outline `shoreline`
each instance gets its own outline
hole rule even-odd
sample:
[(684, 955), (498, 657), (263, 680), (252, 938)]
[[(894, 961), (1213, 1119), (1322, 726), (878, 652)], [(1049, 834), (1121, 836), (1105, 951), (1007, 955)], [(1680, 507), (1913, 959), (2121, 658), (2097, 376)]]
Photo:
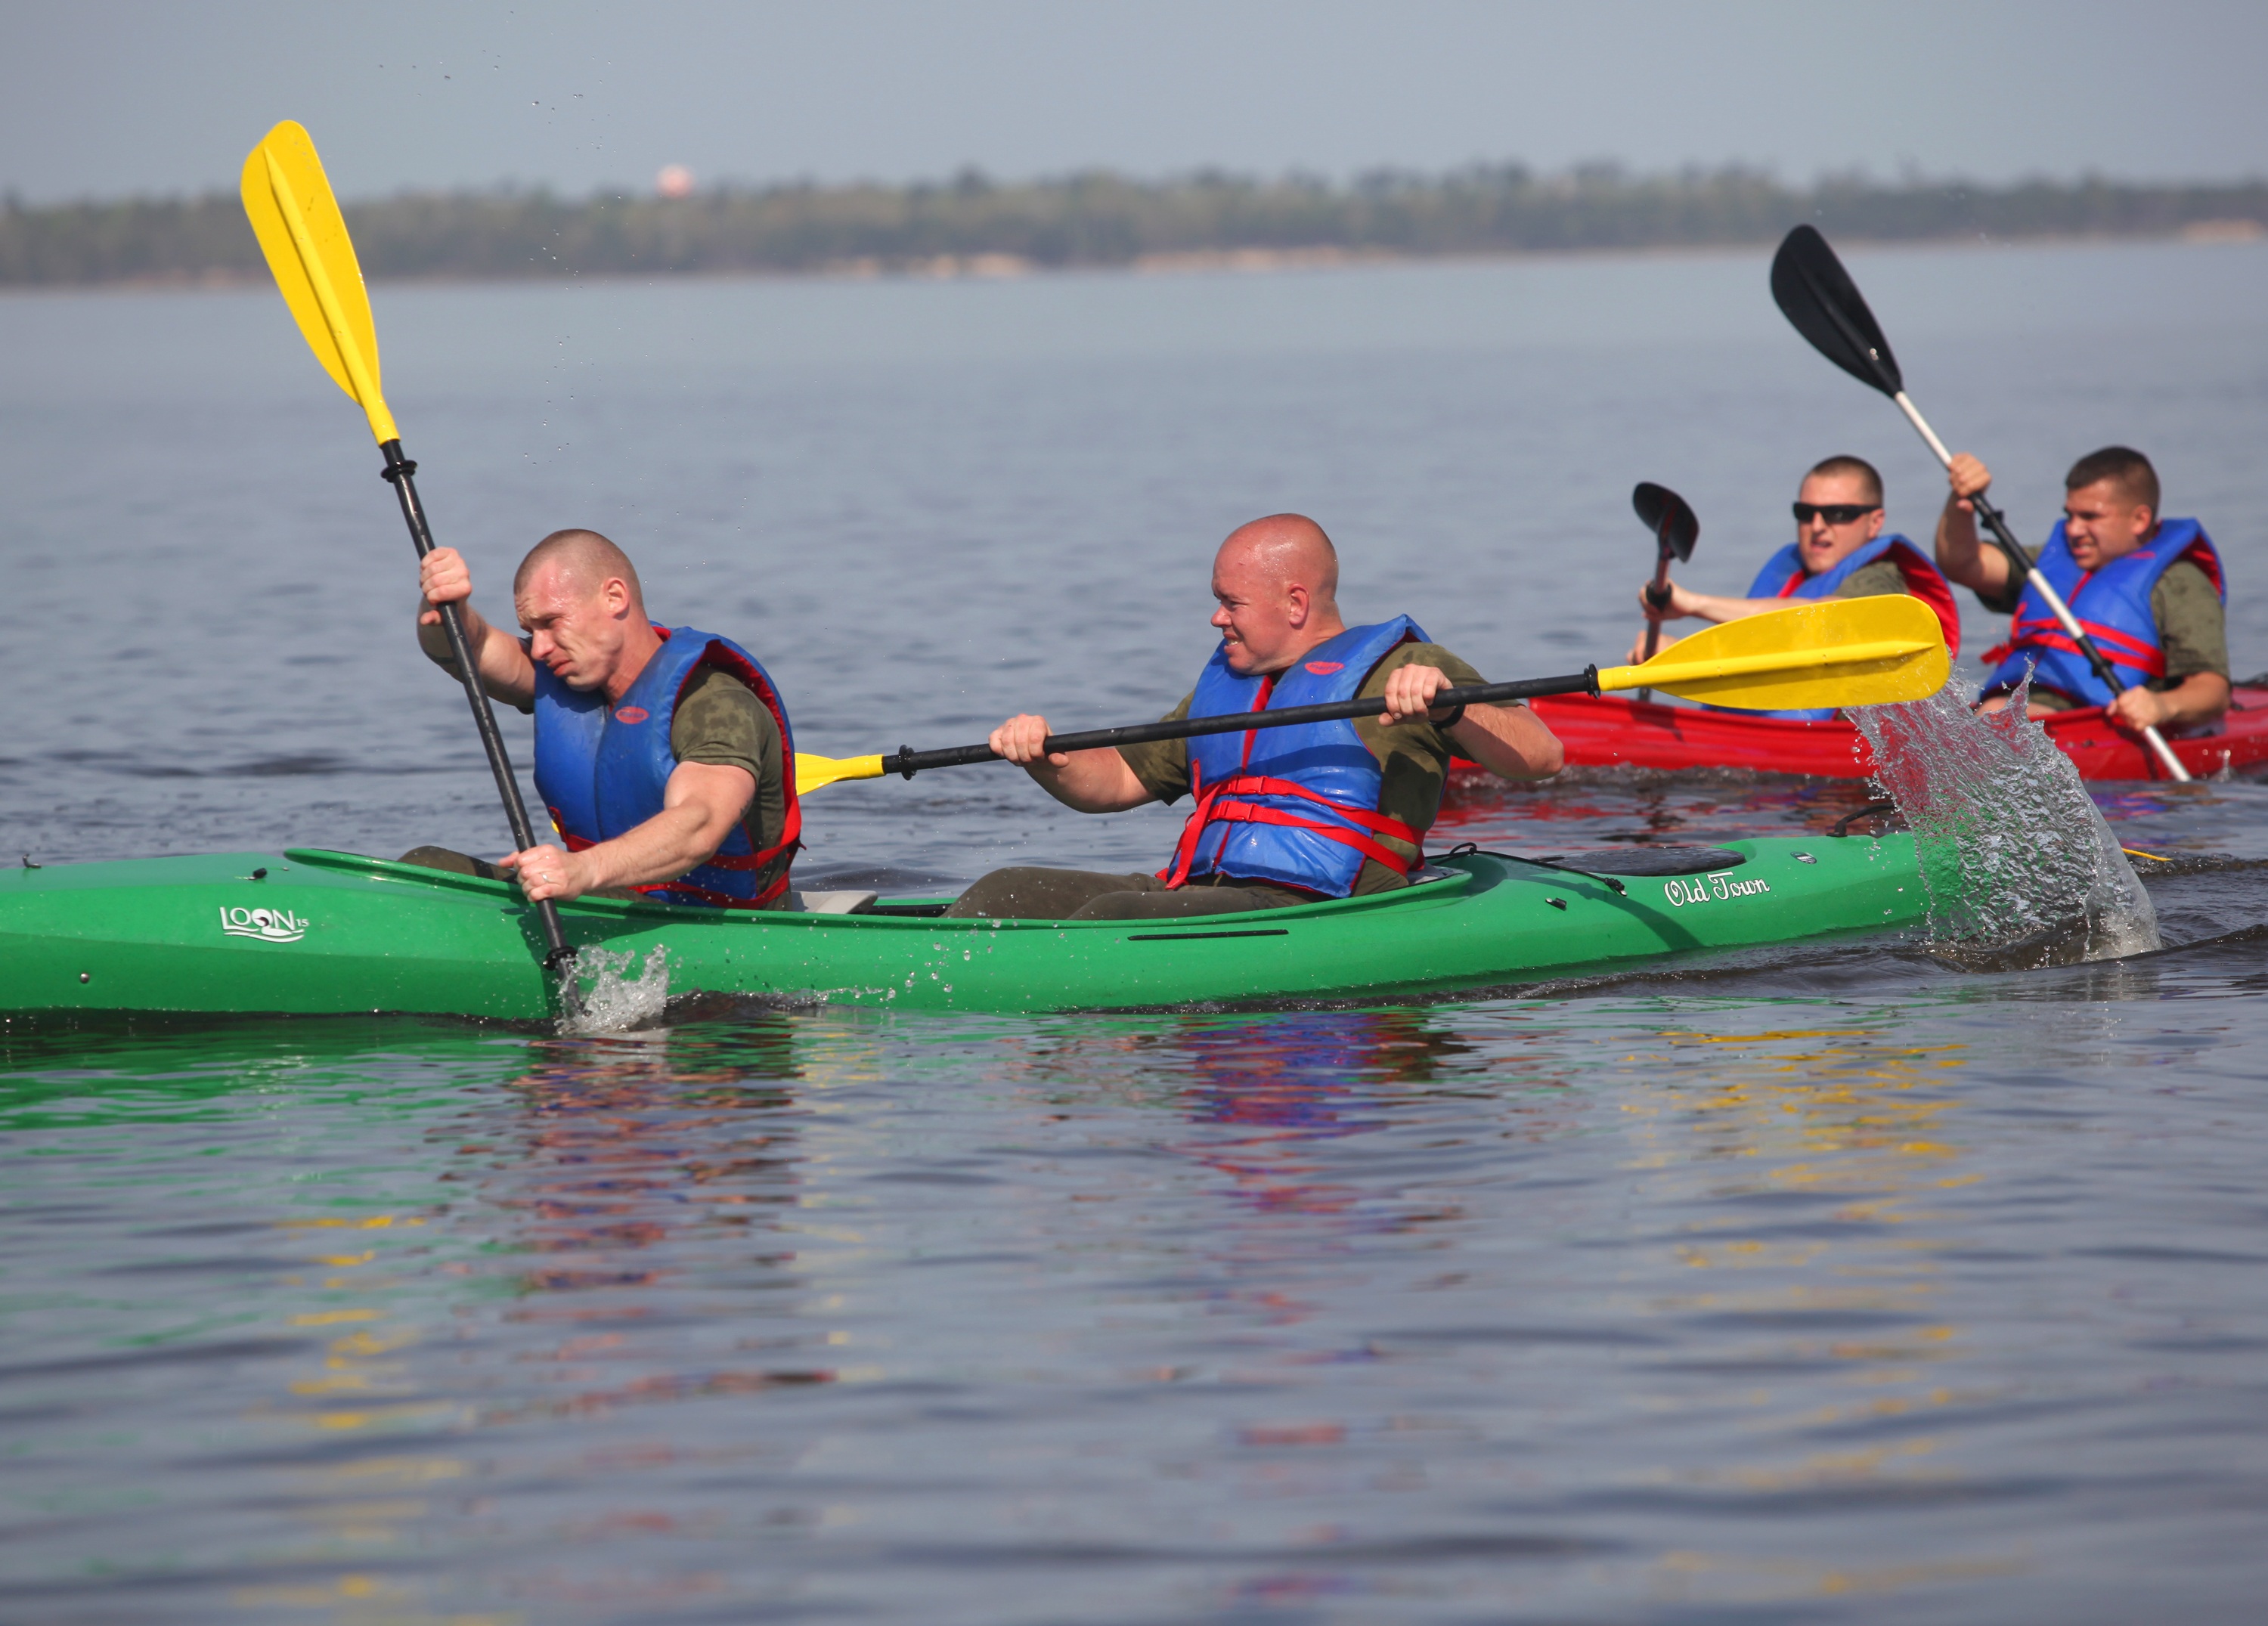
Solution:
[[(1777, 239), (1751, 241), (1422, 254), (1324, 245), (1289, 248), (1225, 248), (1159, 252), (1111, 263), (1046, 264), (1012, 254), (985, 253), (898, 261), (864, 257), (801, 269), (753, 268), (718, 271), (580, 272), (490, 276), (368, 276), (370, 285), (394, 288), (443, 288), (741, 283), (990, 283), (1078, 276), (1173, 277), (1300, 274), (1393, 267), (1744, 257), (1769, 254)], [(2146, 232), (2051, 232), (2007, 237), (1966, 233), (1925, 237), (1838, 236), (1837, 248), (1852, 252), (1962, 249), (1975, 251), (2169, 244), (2201, 248), (2244, 246), (2268, 239), (2268, 225), (2246, 218), (2191, 222), (2175, 230)], [(269, 288), (271, 281), (263, 270), (63, 282), (0, 283), (0, 298), (114, 293), (227, 293)]]

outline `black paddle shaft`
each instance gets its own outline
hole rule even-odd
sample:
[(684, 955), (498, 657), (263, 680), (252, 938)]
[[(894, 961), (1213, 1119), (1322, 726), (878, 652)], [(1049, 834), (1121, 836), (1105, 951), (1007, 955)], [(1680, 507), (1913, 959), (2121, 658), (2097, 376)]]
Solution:
[[(488, 695), (482, 688), (457, 604), (438, 606), (452, 653), (510, 823), (517, 851), (536, 845), (533, 828)], [(423, 560), (435, 547), (414, 482), (416, 463), (404, 456), (399, 439), (380, 445), (387, 464), (381, 476), (394, 488), (418, 557)], [(545, 965), (555, 969), (574, 958), (574, 950), (566, 943), (555, 905), (548, 899), (534, 904), (548, 945)]]
[[(1826, 359), (1899, 404), (1941, 458), (1947, 456), (1904, 394), (1902, 372), (1881, 327), (1837, 255), (1817, 229), (1805, 223), (1790, 230), (1776, 254), (1769, 276), (1772, 297), (1790, 322)], [(2027, 579), (2036, 576), (2036, 563), (2017, 541), (1997, 507), (1980, 494), (1970, 499), (1974, 511), (2013, 568)], [(2122, 688), (2110, 662), (2090, 635), (2074, 629), (2074, 640), (2099, 680), (2117, 694)]]
[[(1226, 732), (1384, 715), (1380, 698), (1359, 698), (1286, 709), (1168, 720), (1049, 737), (1043, 744), (1046, 753), (1057, 754)], [(1457, 688), (1439, 691), (1432, 699), (1435, 710), (1565, 694), (1599, 695), (1597, 667), (1593, 665), (1580, 674)], [(881, 769), (908, 777), (923, 769), (976, 764), (1001, 760), (988, 744), (925, 751), (902, 747), (898, 754), (882, 758)]]
[[(1981, 493), (1969, 498), (1977, 518), (1984, 523), (1993, 541), (2020, 577), (2029, 578), (2037, 573), (2036, 563), (2015, 539), (1999, 510)], [(2075, 640), (2095, 675), (2114, 695), (2122, 691), (2122, 685), (2111, 665), (2093, 637), (2081, 629)]]

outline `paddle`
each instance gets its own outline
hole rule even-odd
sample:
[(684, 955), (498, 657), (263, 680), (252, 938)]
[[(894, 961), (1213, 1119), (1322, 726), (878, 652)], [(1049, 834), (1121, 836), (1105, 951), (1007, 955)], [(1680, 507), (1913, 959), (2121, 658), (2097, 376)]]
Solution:
[[(1851, 600), (1828, 600), (1728, 622), (1683, 639), (1641, 665), (1587, 668), (1580, 674), (1451, 688), (1436, 695), (1436, 706), (1469, 705), (1542, 696), (1655, 688), (1687, 698), (1738, 709), (1773, 710), (1853, 707), (1914, 700), (1937, 692), (1950, 673), (1941, 626), (1928, 607), (1904, 594)], [(1381, 714), (1379, 699), (1357, 698), (1316, 705), (1150, 723), (1049, 737), (1045, 748), (1057, 753)], [(988, 744), (839, 760), (798, 754), (795, 775), (799, 795), (836, 782), (998, 761)]]
[[(1649, 601), (1657, 610), (1667, 609), (1672, 600), (1667, 579), (1672, 555), (1681, 563), (1690, 561), (1699, 533), (1697, 518), (1682, 497), (1664, 486), (1641, 482), (1633, 489), (1632, 502), (1636, 513), (1656, 538), (1658, 555), (1655, 575), (1646, 591)], [(1660, 632), (1660, 621), (1649, 621), (1643, 658), (1651, 660), (1657, 651)], [(1651, 690), (1640, 688), (1637, 696), (1641, 702), (1650, 699)]]
[[(280, 291), (314, 355), (335, 382), (363, 407), (385, 461), (382, 477), (393, 485), (420, 559), (435, 547), (413, 481), (417, 464), (404, 456), (395, 424), (379, 391), (380, 366), (370, 305), (351, 240), (311, 138), (300, 125), (289, 120), (275, 126), (247, 157), (239, 187), (245, 208)], [(458, 607), (440, 606), (442, 623), (519, 850), (526, 850), (536, 841), (488, 697), (481, 687)], [(553, 903), (545, 900), (534, 905), (548, 947), (545, 965), (556, 971), (573, 959)]]
[[(1953, 457), (1904, 390), (1901, 372), (1886, 339), (1859, 290), (1823, 237), (1809, 224), (1800, 224), (1787, 233), (1772, 262), (1769, 282), (1775, 301), (1796, 329), (1833, 364), (1893, 400), (1941, 463), (1949, 467)], [(2122, 688), (2110, 664), (2012, 533), (1998, 509), (1981, 494), (1970, 500), (2011, 565), (2024, 576), (2114, 695)], [(2149, 747), (2174, 780), (2189, 783), (2191, 776), (2154, 726), (2141, 731)]]

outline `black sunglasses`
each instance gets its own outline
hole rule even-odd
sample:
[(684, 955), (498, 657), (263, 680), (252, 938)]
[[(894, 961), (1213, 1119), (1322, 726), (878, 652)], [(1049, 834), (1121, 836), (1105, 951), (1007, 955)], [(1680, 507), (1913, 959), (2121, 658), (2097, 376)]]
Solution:
[(1849, 524), (1880, 509), (1881, 504), (1814, 504), (1798, 501), (1792, 504), (1794, 517), (1800, 524), (1808, 524), (1815, 516), (1824, 519), (1831, 526)]

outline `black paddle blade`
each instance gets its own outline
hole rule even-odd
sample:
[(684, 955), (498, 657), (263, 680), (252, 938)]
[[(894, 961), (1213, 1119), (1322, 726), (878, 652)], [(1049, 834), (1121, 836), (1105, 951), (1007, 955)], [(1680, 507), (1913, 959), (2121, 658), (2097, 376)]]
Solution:
[(1697, 518), (1682, 497), (1667, 488), (1652, 482), (1639, 482), (1632, 492), (1632, 504), (1638, 516), (1660, 544), (1683, 563), (1690, 559), (1699, 531)]
[(1890, 348), (1859, 290), (1823, 237), (1807, 223), (1791, 230), (1778, 250), (1771, 269), (1770, 283), (1774, 299), (1791, 323), (1828, 359), (1867, 385), (1893, 397), (1903, 390), (1902, 376)]

